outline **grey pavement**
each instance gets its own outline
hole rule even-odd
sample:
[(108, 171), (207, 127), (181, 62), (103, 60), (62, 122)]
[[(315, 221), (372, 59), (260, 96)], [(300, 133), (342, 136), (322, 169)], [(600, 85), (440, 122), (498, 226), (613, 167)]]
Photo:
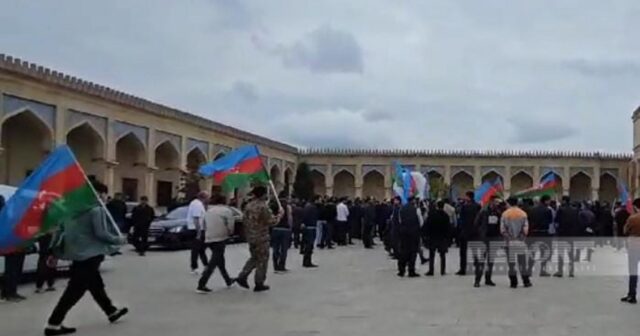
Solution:
[[(142, 258), (129, 251), (107, 263), (104, 274), (109, 293), (117, 304), (129, 306), (131, 313), (120, 323), (110, 326), (88, 294), (69, 315), (65, 324), (77, 327), (80, 335), (223, 335), (270, 336), (345, 335), (352, 336), (474, 335), (637, 335), (640, 327), (640, 307), (621, 304), (618, 300), (625, 293), (626, 279), (621, 276), (586, 276), (573, 279), (534, 278), (534, 288), (509, 289), (506, 276), (497, 275), (494, 280), (499, 286), (492, 288), (472, 288), (472, 277), (436, 276), (432, 278), (400, 279), (395, 275), (395, 266), (380, 246), (375, 250), (365, 250), (359, 245), (328, 251), (317, 251), (315, 259), (321, 268), (310, 270), (301, 268), (301, 255), (291, 252), (288, 263), (291, 273), (283, 275), (267, 274), (272, 291), (257, 294), (237, 287), (225, 289), (219, 274), (215, 273), (210, 283), (214, 293), (207, 295), (195, 294), (196, 278), (188, 273), (188, 252), (152, 251)], [(0, 303), (0, 335), (40, 335), (47, 317), (66, 283), (61, 281), (56, 293), (34, 294), (32, 285), (23, 286), (20, 292), (29, 299), (19, 304)], [(232, 275), (237, 274), (248, 254), (246, 245), (233, 245), (227, 249), (227, 265)], [(450, 274), (456, 271), (457, 249), (449, 252)], [(421, 274), (427, 270), (422, 265)]]

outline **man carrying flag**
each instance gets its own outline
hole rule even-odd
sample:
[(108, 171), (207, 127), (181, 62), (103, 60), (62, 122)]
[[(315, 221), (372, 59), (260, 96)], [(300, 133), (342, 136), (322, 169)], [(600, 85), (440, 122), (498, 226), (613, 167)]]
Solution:
[[(125, 241), (104, 207), (108, 190), (106, 186), (97, 182), (92, 186), (68, 146), (60, 146), (26, 179), (0, 212), (0, 251), (13, 251), (31, 243), (36, 239), (47, 233), (54, 232), (52, 251), (56, 257), (72, 261), (68, 285), (50, 317), (44, 335), (62, 335), (74, 333), (76, 329), (64, 327), (62, 323), (67, 313), (82, 297), (87, 289), (108, 317), (109, 321), (115, 322), (128, 312), (127, 308), (117, 309), (106, 294), (99, 268), (104, 256), (114, 253)], [(57, 259), (51, 256), (48, 265), (54, 265)]]
[[(265, 285), (269, 254), (269, 228), (279, 222), (283, 214), (281, 205), (277, 216), (273, 216), (266, 202), (267, 190), (264, 186), (256, 186), (250, 194), (254, 197), (245, 208), (245, 233), (251, 255), (235, 281), (243, 288), (249, 288), (247, 280), (250, 273), (255, 269), (255, 286), (254, 291), (258, 292), (269, 290), (269, 286)], [(199, 171), (203, 176), (213, 176), (214, 180), (222, 185), (224, 191), (229, 192), (236, 188), (247, 187), (250, 183), (263, 184), (271, 181), (263, 165), (257, 146), (249, 145), (237, 149), (220, 159), (202, 166)]]

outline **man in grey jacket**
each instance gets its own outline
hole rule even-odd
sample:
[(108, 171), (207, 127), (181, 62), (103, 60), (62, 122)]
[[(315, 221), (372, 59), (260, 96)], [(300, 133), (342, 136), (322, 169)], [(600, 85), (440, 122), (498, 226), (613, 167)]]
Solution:
[[(70, 278), (67, 287), (52, 313), (44, 332), (46, 336), (64, 335), (74, 333), (76, 329), (63, 326), (62, 322), (69, 311), (83, 296), (88, 290), (96, 302), (107, 316), (112, 324), (129, 312), (127, 308), (116, 308), (112, 303), (105, 290), (105, 286), (99, 271), (100, 265), (104, 260), (105, 255), (110, 255), (118, 251), (120, 245), (123, 245), (126, 241), (112, 222), (108, 219), (106, 211), (103, 206), (97, 206), (73, 220), (63, 224), (62, 228), (53, 239), (53, 252), (55, 256), (49, 260), (49, 264), (55, 264), (57, 258), (73, 261), (70, 268)], [(106, 186), (98, 182), (93, 182), (94, 188), (104, 203), (108, 190)]]
[(211, 258), (204, 271), (198, 283), (197, 292), (201, 294), (207, 294), (212, 291), (206, 285), (216, 268), (218, 268), (227, 286), (231, 286), (234, 282), (228, 274), (226, 267), (225, 255), (226, 241), (233, 234), (235, 226), (235, 220), (231, 209), (225, 205), (226, 199), (222, 196), (217, 195), (213, 197), (211, 202), (213, 206), (209, 207), (204, 216), (204, 228), (205, 236), (204, 238), (205, 244), (212, 252)]

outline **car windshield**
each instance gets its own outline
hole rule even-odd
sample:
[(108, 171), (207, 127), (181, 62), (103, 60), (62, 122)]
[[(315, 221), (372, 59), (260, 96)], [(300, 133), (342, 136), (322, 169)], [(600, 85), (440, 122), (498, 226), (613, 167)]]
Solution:
[(186, 206), (172, 210), (166, 217), (168, 219), (186, 219), (187, 215), (188, 207)]

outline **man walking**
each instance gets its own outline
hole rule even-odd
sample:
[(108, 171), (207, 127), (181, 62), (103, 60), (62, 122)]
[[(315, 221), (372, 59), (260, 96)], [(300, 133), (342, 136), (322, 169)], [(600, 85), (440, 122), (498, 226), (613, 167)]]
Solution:
[(140, 204), (132, 209), (131, 220), (134, 229), (133, 238), (133, 244), (140, 256), (144, 256), (148, 248), (148, 235), (150, 226), (155, 217), (155, 211), (148, 203), (148, 197), (142, 195)]
[(408, 200), (410, 201), (400, 209), (399, 214), (397, 232), (397, 243), (398, 275), (403, 278), (408, 267), (408, 277), (419, 277), (419, 273), (416, 273), (415, 267), (419, 246), (420, 224), (416, 209), (412, 200)]
[(549, 229), (553, 221), (553, 214), (549, 204), (551, 198), (547, 195), (543, 195), (540, 199), (537, 205), (530, 209), (529, 223), (530, 225), (529, 236), (531, 237), (527, 242), (529, 253), (529, 273), (530, 275), (535, 264), (535, 258), (536, 250), (540, 251), (540, 277), (546, 277), (550, 276), (546, 269), (547, 263), (551, 256), (552, 252), (552, 248), (549, 233)]
[[(112, 303), (105, 290), (105, 286), (99, 270), (100, 264), (104, 261), (105, 255), (110, 255), (118, 250), (118, 246), (124, 244), (126, 239), (122, 237), (109, 221), (103, 207), (98, 206), (63, 225), (61, 229), (53, 239), (53, 253), (58, 258), (72, 261), (70, 268), (70, 279), (66, 288), (50, 317), (44, 332), (46, 336), (64, 335), (74, 333), (76, 329), (63, 326), (62, 324), (68, 312), (83, 296), (88, 290), (112, 324), (128, 313), (128, 308), (116, 308)], [(93, 182), (93, 187), (104, 202), (108, 191), (107, 187), (99, 182)], [(50, 264), (55, 264), (55, 260), (51, 257)]]
[(468, 191), (465, 196), (460, 212), (460, 227), (459, 227), (457, 243), (459, 247), (459, 256), (460, 260), (459, 263), (460, 267), (458, 272), (455, 275), (466, 276), (468, 255), (468, 242), (475, 237), (476, 234), (474, 224), (476, 218), (481, 209), (481, 206), (475, 202), (475, 195), (473, 191)]
[(245, 209), (245, 233), (251, 255), (235, 281), (243, 288), (249, 288), (247, 280), (250, 273), (255, 269), (255, 284), (254, 291), (259, 292), (269, 290), (269, 286), (265, 285), (269, 254), (269, 228), (282, 219), (282, 208), (279, 213), (275, 218), (266, 203), (266, 198), (267, 190), (262, 185), (254, 188), (252, 192), (253, 198), (247, 205)]
[[(286, 199), (281, 199), (281, 202), (284, 207), (284, 214), (278, 222), (271, 232), (271, 246), (273, 250), (272, 254), (274, 271), (277, 273), (284, 273), (289, 271), (286, 268), (286, 262), (287, 256), (291, 243), (292, 210), (291, 206)], [(278, 211), (277, 207), (274, 211)]]
[(207, 265), (207, 258), (204, 245), (204, 229), (203, 220), (206, 210), (205, 204), (207, 204), (210, 195), (206, 192), (200, 191), (197, 196), (189, 205), (187, 213), (187, 224), (188, 228), (191, 232), (191, 236), (194, 237), (191, 243), (191, 256), (190, 254), (191, 274), (198, 275), (198, 257), (202, 261), (203, 267)]
[(234, 232), (235, 221), (232, 210), (224, 204), (226, 201), (224, 197), (219, 195), (212, 198), (212, 206), (208, 209), (204, 215), (204, 228), (205, 236), (204, 240), (205, 246), (211, 250), (212, 254), (210, 259), (198, 283), (197, 292), (203, 294), (212, 292), (207, 286), (208, 281), (216, 268), (218, 268), (227, 286), (231, 286), (234, 282), (230, 277), (226, 269), (225, 253), (226, 241)]
[(507, 200), (509, 207), (502, 215), (501, 220), (500, 231), (506, 242), (506, 246), (508, 265), (508, 272), (511, 288), (517, 288), (518, 283), (516, 267), (516, 261), (525, 288), (533, 286), (530, 281), (529, 268), (527, 265), (527, 251), (525, 239), (529, 231), (529, 226), (526, 212), (518, 207), (518, 200), (512, 197)]

